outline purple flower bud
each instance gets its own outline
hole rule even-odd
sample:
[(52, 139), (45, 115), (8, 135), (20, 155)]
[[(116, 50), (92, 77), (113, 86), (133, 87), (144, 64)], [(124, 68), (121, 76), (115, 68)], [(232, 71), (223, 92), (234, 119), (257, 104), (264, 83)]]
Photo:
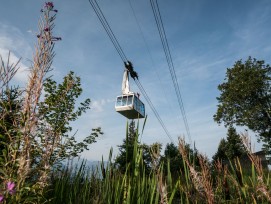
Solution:
[(38, 35), (37, 34), (37, 38), (40, 38), (42, 36)]
[(4, 201), (4, 196), (2, 195), (0, 195), (0, 203)]
[(50, 10), (54, 8), (53, 2), (46, 2), (44, 7)]
[(51, 29), (48, 27), (47, 27), (43, 29), (45, 30), (43, 31), (47, 32)]
[(10, 182), (10, 180), (7, 184), (7, 190), (9, 191), (13, 191), (15, 187), (15, 183), (14, 182)]

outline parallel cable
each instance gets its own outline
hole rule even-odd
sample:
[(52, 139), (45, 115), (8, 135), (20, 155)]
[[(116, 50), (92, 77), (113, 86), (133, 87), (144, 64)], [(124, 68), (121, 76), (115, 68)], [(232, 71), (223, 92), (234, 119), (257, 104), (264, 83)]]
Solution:
[(157, 111), (151, 101), (145, 90), (142, 85), (138, 79), (135, 79), (135, 82), (138, 87), (140, 91), (143, 95), (145, 99), (149, 105), (159, 122), (162, 127), (164, 130), (166, 134), (169, 138), (171, 142), (171, 143), (175, 143), (174, 142), (172, 138), (163, 121), (159, 115)]
[[(123, 62), (128, 62), (128, 60), (121, 47), (113, 32), (108, 23), (96, 0), (89, 0), (89, 2), (94, 10), (104, 28), (110, 39)], [(139, 78), (134, 78), (134, 80), (137, 86), (149, 105), (153, 112), (155, 116), (158, 120), (160, 124), (171, 141), (173, 144), (173, 140), (170, 134), (161, 118), (158, 113), (150, 99), (144, 88), (138, 79)]]
[(99, 19), (105, 30), (110, 39), (118, 53), (121, 58), (123, 62), (127, 61), (127, 58), (122, 49), (111, 28), (108, 23), (96, 0), (89, 0), (89, 2), (94, 10)]
[(159, 81), (162, 91), (161, 91), (164, 96), (165, 101), (166, 99), (166, 103), (167, 103), (171, 113), (173, 113), (173, 109), (172, 104), (171, 104), (166, 96), (165, 86), (163, 86), (161, 78), (157, 69), (157, 66), (155, 66), (154, 60), (152, 56), (151, 52), (146, 39), (144, 35), (144, 33), (136, 14), (134, 7), (133, 9), (133, 5), (131, 1), (132, 0), (129, 0), (129, 4), (130, 6), (134, 17), (138, 28), (141, 35), (146, 48), (147, 52), (152, 63), (152, 69), (154, 69), (156, 75)]
[(151, 5), (155, 19), (158, 30), (162, 44), (163, 48), (166, 58), (167, 62), (170, 72), (174, 87), (177, 97), (180, 110), (181, 110), (181, 114), (182, 114), (185, 127), (189, 140), (190, 145), (192, 143), (191, 138), (190, 130), (189, 127), (185, 111), (181, 94), (180, 89), (177, 78), (171, 54), (169, 47), (167, 38), (163, 24), (162, 18), (160, 13), (159, 6), (157, 0), (150, 0)]

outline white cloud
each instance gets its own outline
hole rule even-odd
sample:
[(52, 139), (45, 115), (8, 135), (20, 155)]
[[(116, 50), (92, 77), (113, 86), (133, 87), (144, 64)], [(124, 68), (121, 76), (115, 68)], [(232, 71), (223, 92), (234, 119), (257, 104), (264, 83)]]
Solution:
[(28, 73), (27, 68), (27, 66), (20, 61), (22, 60), (13, 53), (14, 52), (9, 52), (9, 50), (1, 48), (0, 49), (0, 56), (1, 56), (3, 61), (5, 65), (9, 65), (10, 66), (14, 65), (18, 63), (17, 67), (19, 68), (14, 78), (16, 81), (25, 83), (27, 80)]
[(10, 52), (9, 63), (10, 65), (15, 64), (20, 60), (18, 67), (20, 67), (17, 73), (14, 78), (17, 82), (21, 83), (25, 83), (27, 80), (28, 71), (27, 70), (27, 66), (25, 63), (24, 57), (25, 59), (29, 58), (29, 54), (31, 54), (31, 48), (29, 44), (28, 44), (20, 30), (13, 26), (6, 25), (0, 22), (0, 54), (5, 64), (7, 64), (8, 56)]
[(104, 111), (104, 108), (107, 104), (115, 102), (113, 101), (115, 100), (107, 99), (100, 99), (102, 100), (98, 100), (92, 101), (91, 106), (91, 108), (94, 112), (99, 113)]

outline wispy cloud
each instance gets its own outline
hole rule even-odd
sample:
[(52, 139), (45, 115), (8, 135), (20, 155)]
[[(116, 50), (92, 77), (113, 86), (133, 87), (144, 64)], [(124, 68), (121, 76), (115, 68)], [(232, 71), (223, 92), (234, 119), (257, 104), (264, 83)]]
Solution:
[(27, 80), (28, 71), (27, 68), (28, 67), (25, 63), (26, 61), (25, 59), (21, 59), (23, 57), (27, 58), (29, 57), (31, 53), (31, 49), (29, 45), (26, 41), (22, 33), (16, 27), (8, 25), (6, 25), (0, 22), (0, 55), (1, 55), (4, 62), (7, 63), (9, 53), (10, 53), (9, 64), (13, 64), (17, 63), (20, 59), (20, 62), (18, 65), (20, 68), (14, 78), (18, 83), (25, 83)]
[(91, 108), (94, 112), (99, 113), (104, 111), (104, 107), (108, 104), (111, 104), (115, 101), (111, 99), (102, 99), (98, 100), (92, 101), (91, 106)]

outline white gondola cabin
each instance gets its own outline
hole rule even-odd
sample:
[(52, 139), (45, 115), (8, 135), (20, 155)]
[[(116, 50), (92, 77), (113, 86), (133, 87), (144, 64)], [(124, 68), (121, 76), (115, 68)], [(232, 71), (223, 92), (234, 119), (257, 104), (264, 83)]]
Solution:
[(115, 109), (116, 111), (124, 116), (129, 119), (133, 119), (144, 118), (145, 116), (145, 108), (144, 104), (135, 93), (130, 91), (129, 80), (128, 70), (126, 69), (124, 72), (123, 76), (122, 87), (122, 95), (117, 97), (115, 104)]
[(131, 94), (122, 95), (117, 97), (115, 105), (115, 110), (124, 116), (129, 119), (133, 119), (144, 118), (145, 116), (145, 108), (144, 103), (133, 93), (129, 93)]

